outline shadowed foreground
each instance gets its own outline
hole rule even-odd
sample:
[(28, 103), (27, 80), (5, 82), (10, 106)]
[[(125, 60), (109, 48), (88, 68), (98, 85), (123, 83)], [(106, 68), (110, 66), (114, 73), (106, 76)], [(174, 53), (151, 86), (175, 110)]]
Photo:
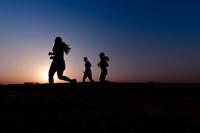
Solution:
[(199, 132), (200, 114), (200, 84), (132, 84), (114, 83), (106, 85), (97, 84), (78, 84), (76, 87), (69, 84), (57, 84), (53, 86), (50, 86), (46, 84), (30, 85), (12, 85), (0, 86), (0, 103), (1, 107), (0, 112), (0, 133), (9, 132), (29, 133), (42, 132), (54, 133), (59, 132), (67, 132), (69, 131), (74, 132), (78, 131), (85, 132), (103, 133), (114, 132), (120, 132), (124, 133), (129, 132), (152, 132), (160, 133), (171, 132), (175, 130), (181, 132)]

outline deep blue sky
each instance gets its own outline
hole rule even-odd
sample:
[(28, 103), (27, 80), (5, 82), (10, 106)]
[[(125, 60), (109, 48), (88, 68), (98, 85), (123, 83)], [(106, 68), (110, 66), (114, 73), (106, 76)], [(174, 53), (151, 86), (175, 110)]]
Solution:
[(200, 39), (200, 2), (191, 0), (185, 1), (168, 0), (164, 1), (153, 0), (140, 0), (136, 1), (130, 0), (0, 0), (0, 59), (1, 63), (0, 72), (0, 83), (22, 83), (27, 81), (46, 82), (41, 78), (43, 73), (47, 72), (51, 61), (47, 54), (52, 48), (56, 36), (61, 36), (65, 42), (71, 43), (72, 50), (66, 58), (66, 69), (65, 74), (72, 78), (76, 78), (81, 82), (84, 66), (83, 57), (87, 55), (93, 66), (92, 68), (95, 80), (98, 80), (100, 69), (95, 65), (99, 62), (98, 52), (105, 52), (110, 58), (110, 63), (108, 79), (112, 81), (131, 82), (157, 81), (164, 82), (200, 82)]

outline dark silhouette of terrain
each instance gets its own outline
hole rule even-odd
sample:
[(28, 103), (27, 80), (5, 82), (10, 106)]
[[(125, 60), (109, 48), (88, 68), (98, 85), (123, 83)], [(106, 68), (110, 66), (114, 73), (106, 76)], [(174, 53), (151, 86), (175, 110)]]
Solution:
[(78, 83), (76, 87), (70, 84), (56, 84), (52, 85), (46, 84), (7, 85), (0, 85), (0, 133), (11, 132), (29, 133), (42, 132), (54, 133), (59, 132), (79, 132), (93, 132), (97, 133), (112, 132), (120, 132), (124, 133), (129, 132), (147, 132), (161, 133), (178, 131), (179, 132), (199, 132), (200, 114), (200, 84), (174, 84), (140, 83), (136, 84), (126, 83), (112, 83), (108, 84), (92, 83)]

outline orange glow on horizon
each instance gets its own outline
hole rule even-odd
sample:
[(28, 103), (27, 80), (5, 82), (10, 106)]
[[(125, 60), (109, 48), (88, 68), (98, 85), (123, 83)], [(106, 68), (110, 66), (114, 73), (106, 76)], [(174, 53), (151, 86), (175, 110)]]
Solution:
[(48, 81), (48, 71), (44, 70), (46, 71), (44, 71), (41, 73), (42, 79), (42, 80), (47, 81)]

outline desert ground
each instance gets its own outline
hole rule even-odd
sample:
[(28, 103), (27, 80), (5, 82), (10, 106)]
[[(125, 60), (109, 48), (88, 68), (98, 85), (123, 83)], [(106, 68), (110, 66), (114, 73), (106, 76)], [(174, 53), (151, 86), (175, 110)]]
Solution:
[(116, 132), (127, 133), (147, 133), (151, 132), (156, 133), (168, 133), (174, 131), (191, 133), (192, 132), (200, 132), (200, 84), (156, 83), (151, 82), (149, 83), (110, 83), (106, 84), (94, 83), (78, 83), (77, 85), (65, 84), (57, 84), (53, 85), (43, 84), (29, 84), (7, 85), (0, 85), (0, 133), (32, 133), (45, 132), (49, 133), (72, 132), (82, 132), (105, 133)]

